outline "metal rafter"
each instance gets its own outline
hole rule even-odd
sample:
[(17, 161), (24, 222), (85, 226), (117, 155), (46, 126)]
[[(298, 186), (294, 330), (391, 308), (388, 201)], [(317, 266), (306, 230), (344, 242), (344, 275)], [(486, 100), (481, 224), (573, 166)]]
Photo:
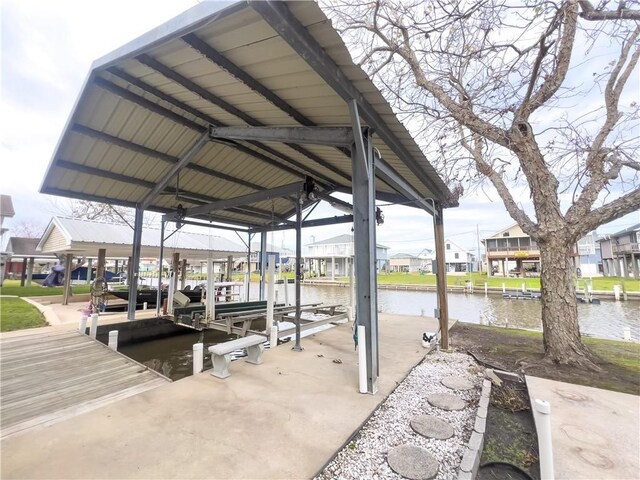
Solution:
[[(213, 211), (226, 209), (234, 207), (245, 206), (257, 202), (288, 195), (302, 191), (303, 183), (294, 183), (267, 190), (229, 199), (225, 199), (213, 202), (197, 207), (185, 210), (185, 216), (191, 216), (199, 214), (205, 214)], [(172, 215), (164, 215), (163, 220), (172, 220), (176, 217)]]
[(386, 123), (348, 78), (283, 2), (249, 0), (249, 4), (280, 36), (296, 53), (310, 65), (317, 74), (346, 102), (354, 98), (357, 103), (360, 115), (367, 123), (407, 166), (418, 179), (435, 195), (439, 195), (442, 200), (446, 200), (447, 192), (446, 186), (438, 184), (428, 176), (398, 139)]
[[(302, 222), (302, 228), (306, 228), (339, 224), (349, 223), (353, 223), (353, 215), (344, 215), (342, 216), (326, 217), (324, 218), (308, 220)], [(278, 225), (274, 227), (266, 227), (252, 228), (248, 231), (255, 233), (259, 233), (265, 231), (276, 231), (289, 230), (296, 227), (293, 225)]]
[(234, 127), (218, 127), (210, 126), (209, 131), (209, 135), (212, 139), (216, 138), (240, 140), (252, 140), (272, 142), (283, 142), (292, 141), (299, 143), (334, 146), (350, 146), (353, 142), (353, 136), (352, 129), (347, 127)]
[[(135, 58), (141, 63), (163, 75), (167, 78), (211, 103), (242, 120), (249, 125), (254, 126), (265, 126), (262, 122), (245, 113), (222, 99), (211, 92), (146, 54), (142, 54)], [(317, 179), (330, 184), (336, 183), (335, 181), (295, 160), (265, 145), (255, 142), (250, 143), (276, 156), (299, 170), (306, 175), (310, 175)], [(296, 144), (292, 143), (284, 143), (289, 147), (306, 156), (311, 160), (323, 162), (319, 157)], [(341, 172), (339, 173), (346, 178), (350, 178)]]

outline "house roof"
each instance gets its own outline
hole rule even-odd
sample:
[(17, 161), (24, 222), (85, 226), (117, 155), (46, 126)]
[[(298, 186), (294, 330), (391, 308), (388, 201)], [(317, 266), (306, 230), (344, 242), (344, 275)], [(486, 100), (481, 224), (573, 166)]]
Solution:
[(416, 259), (420, 260), (420, 257), (411, 254), (403, 253), (398, 253), (390, 256), (390, 259)]
[[(53, 217), (37, 246), (37, 251), (48, 253), (72, 253), (78, 256), (97, 256), (98, 249), (105, 248), (107, 257), (114, 258), (130, 257), (132, 249), (133, 229), (127, 225), (120, 225), (59, 217)], [(170, 236), (170, 231), (165, 231), (164, 256), (168, 257), (179, 252), (182, 258), (202, 260), (209, 258), (209, 251), (213, 259), (226, 259), (227, 255), (242, 256), (247, 254), (244, 247), (220, 236), (201, 234), (178, 230)], [(160, 229), (144, 228), (142, 234), (141, 257), (151, 257), (155, 258), (159, 257)]]
[[(354, 240), (354, 236), (349, 234), (343, 234), (320, 241), (309, 244), (306, 246), (326, 245), (345, 244), (352, 244)], [(376, 244), (376, 247), (382, 249), (388, 249), (389, 247), (380, 244)]]
[(0, 216), (8, 218), (14, 217), (15, 213), (12, 201), (12, 197), (9, 195), (0, 194)]
[(36, 251), (36, 246), (38, 245), (40, 238), (14, 237), (10, 237), (7, 246), (7, 251), (11, 252), (13, 256), (20, 256), (22, 255), (27, 257), (32, 256), (36, 256), (41, 253)]
[(472, 252), (462, 247), (458, 244), (448, 239), (446, 239), (445, 242), (445, 244), (450, 244), (455, 246), (457, 250), (468, 254), (473, 254)]
[[(390, 169), (385, 173), (376, 168), (376, 198), (401, 201), (407, 197), (390, 178), (399, 178), (421, 198), (433, 198), (448, 206), (456, 206), (448, 189), (367, 75), (354, 64), (346, 47), (316, 2), (204, 2), (94, 62), (54, 153), (40, 189), (44, 193), (132, 207), (139, 205), (158, 212), (175, 213), (179, 204), (187, 209), (223, 199), (231, 199), (304, 181), (310, 175), (324, 192), (351, 192), (352, 163), (349, 149), (278, 141), (232, 140), (208, 137), (209, 126), (256, 127), (349, 127), (353, 124), (347, 102), (355, 98), (362, 124), (375, 130), (373, 143)], [(213, 214), (201, 214), (196, 217), (246, 227), (263, 227), (278, 219), (287, 219), (296, 211), (290, 198), (277, 197), (224, 208)], [(192, 160), (175, 176), (181, 158)]]

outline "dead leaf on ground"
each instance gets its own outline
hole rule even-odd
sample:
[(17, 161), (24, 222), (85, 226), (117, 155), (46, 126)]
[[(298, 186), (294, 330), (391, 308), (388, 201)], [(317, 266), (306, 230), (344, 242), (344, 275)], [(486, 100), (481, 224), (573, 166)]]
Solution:
[(342, 364), (343, 363), (341, 359), (335, 359), (334, 358), (333, 363), (339, 364)]

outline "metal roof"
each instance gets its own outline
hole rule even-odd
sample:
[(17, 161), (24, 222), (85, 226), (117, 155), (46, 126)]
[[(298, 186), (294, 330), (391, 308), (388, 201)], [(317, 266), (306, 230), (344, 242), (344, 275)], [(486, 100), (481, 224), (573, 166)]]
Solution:
[[(130, 256), (132, 251), (133, 229), (127, 225), (119, 225), (59, 217), (53, 217), (36, 248), (37, 252), (54, 253), (72, 253), (78, 256), (96, 257), (99, 249), (104, 248), (108, 257), (113, 258), (125, 258)], [(194, 233), (180, 230), (170, 236), (171, 232), (165, 232), (165, 236), (169, 236), (164, 242), (164, 255), (167, 259), (174, 253), (180, 253), (181, 257), (193, 260), (204, 260), (208, 258), (210, 252), (213, 259), (226, 260), (227, 256), (232, 255), (238, 257), (246, 257), (246, 249), (242, 246), (220, 236)], [(144, 228), (142, 233), (141, 256), (155, 258), (159, 257), (160, 237), (160, 229)], [(64, 239), (63, 243), (57, 242), (58, 246), (53, 249), (46, 248), (47, 240), (56, 233), (60, 233)]]
[[(407, 198), (391, 188), (390, 175), (410, 185), (420, 198), (432, 198), (450, 207), (448, 189), (371, 80), (353, 62), (347, 48), (315, 2), (246, 2), (233, 3), (204, 2), (95, 62), (60, 139), (41, 186), (42, 193), (92, 200), (131, 207), (142, 204), (145, 198), (164, 178), (172, 180), (146, 208), (170, 214), (180, 204), (187, 208), (290, 184), (312, 177), (327, 192), (351, 192), (351, 156), (347, 148), (260, 141), (207, 141), (176, 177), (171, 170), (207, 135), (208, 126), (318, 126), (323, 127), (352, 126), (347, 101), (356, 99), (362, 123), (374, 129), (373, 143), (390, 169), (377, 174), (376, 198), (403, 203)], [(245, 227), (261, 227), (293, 215), (294, 206), (290, 198), (275, 198), (198, 217)]]

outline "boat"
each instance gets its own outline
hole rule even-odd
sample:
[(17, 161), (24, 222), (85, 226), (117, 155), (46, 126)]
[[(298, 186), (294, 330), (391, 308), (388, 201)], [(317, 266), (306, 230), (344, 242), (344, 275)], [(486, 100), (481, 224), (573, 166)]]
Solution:
[[(222, 300), (231, 301), (232, 298), (239, 296), (239, 293), (232, 293), (233, 287), (241, 287), (243, 284), (239, 282), (216, 282), (215, 286), (217, 293), (218, 301)], [(137, 305), (145, 303), (149, 306), (155, 306), (157, 303), (157, 289), (146, 287), (138, 290), (137, 295)], [(188, 288), (177, 291), (189, 298), (190, 303), (197, 303), (202, 302), (205, 289), (203, 286), (196, 286), (194, 289)], [(109, 290), (110, 295), (114, 296), (123, 300), (128, 301), (129, 297), (129, 291), (124, 289)], [(162, 289), (161, 296), (162, 301), (168, 297), (168, 289)]]

